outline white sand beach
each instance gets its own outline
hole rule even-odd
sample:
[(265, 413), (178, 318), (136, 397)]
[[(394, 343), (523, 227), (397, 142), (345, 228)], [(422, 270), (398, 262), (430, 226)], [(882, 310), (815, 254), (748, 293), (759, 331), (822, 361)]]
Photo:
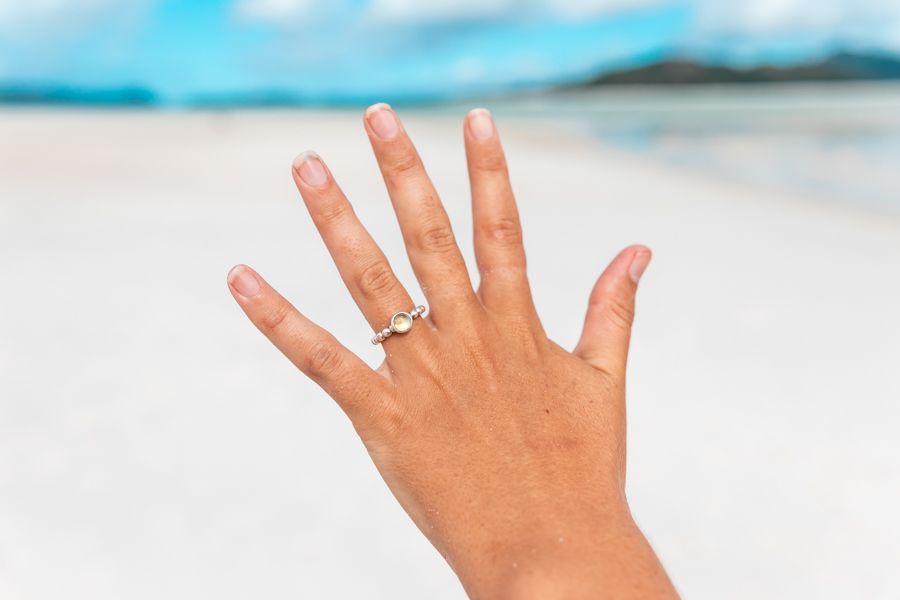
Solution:
[[(312, 147), (324, 157), (406, 284), (416, 285), (356, 111), (143, 112), (13, 109), (0, 111), (0, 597), (5, 599), (390, 598), (463, 599), (454, 575), (393, 500), (344, 416), (324, 393), (293, 369), (249, 324), (226, 290), (225, 273), (236, 262), (251, 264), (294, 303), (374, 365), (381, 360), (366, 324), (345, 291), (294, 189), (289, 170), (293, 155)], [(633, 511), (686, 599), (896, 598), (900, 532), (900, 367), (900, 216), (858, 203), (754, 184), (599, 143), (573, 125), (497, 111), (520, 204), (536, 301), (552, 338), (570, 348), (577, 339), (589, 289), (606, 264), (623, 246), (640, 241), (654, 248), (655, 259), (642, 282), (629, 376), (629, 495)], [(461, 111), (402, 111), (450, 213), (472, 269), (468, 193), (461, 139)], [(740, 138), (729, 145), (749, 165), (766, 159), (767, 145), (741, 146)]]

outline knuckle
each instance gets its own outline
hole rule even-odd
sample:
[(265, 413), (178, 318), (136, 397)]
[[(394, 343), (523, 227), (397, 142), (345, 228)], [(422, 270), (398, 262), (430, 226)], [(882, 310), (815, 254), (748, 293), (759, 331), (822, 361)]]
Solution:
[(453, 250), (456, 246), (455, 237), (450, 226), (443, 223), (424, 228), (419, 235), (419, 247), (426, 252), (435, 253), (444, 253)]
[(521, 228), (518, 220), (511, 218), (503, 218), (487, 222), (482, 228), (482, 235), (486, 238), (494, 242), (504, 244), (514, 245), (520, 242), (522, 238)]
[(282, 327), (291, 310), (290, 306), (285, 302), (280, 302), (270, 310), (263, 315), (260, 322), (261, 327), (267, 334), (275, 331)]
[(416, 424), (417, 418), (417, 408), (418, 404), (414, 402), (405, 403), (393, 402), (386, 402), (381, 404), (375, 416), (380, 428), (388, 438), (398, 438), (405, 437), (411, 431)]
[(423, 214), (438, 214), (443, 212), (443, 205), (439, 198), (433, 193), (425, 192), (422, 196), (420, 203), (420, 209)]
[(421, 165), (419, 158), (414, 152), (405, 152), (390, 160), (385, 170), (387, 177), (391, 180), (402, 179), (416, 173)]
[(396, 284), (396, 279), (390, 267), (384, 262), (379, 261), (363, 269), (359, 276), (359, 284), (360, 288), (364, 293), (372, 295), (381, 295), (392, 290)]
[(348, 215), (351, 210), (348, 203), (344, 202), (332, 202), (320, 208), (317, 212), (317, 216), (320, 223), (327, 226), (343, 221)]
[(338, 371), (344, 362), (341, 355), (333, 344), (321, 340), (314, 343), (310, 348), (307, 361), (307, 370), (311, 376), (319, 378), (328, 376)]
[(630, 329), (634, 321), (635, 311), (633, 303), (622, 297), (613, 297), (608, 299), (604, 311), (608, 318), (613, 324), (621, 329)]

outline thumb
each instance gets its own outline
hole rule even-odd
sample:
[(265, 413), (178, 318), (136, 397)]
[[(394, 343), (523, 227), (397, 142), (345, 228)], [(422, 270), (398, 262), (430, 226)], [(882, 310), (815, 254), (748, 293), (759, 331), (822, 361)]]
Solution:
[(651, 249), (639, 245), (626, 248), (613, 260), (600, 277), (592, 290), (582, 335), (574, 353), (598, 369), (624, 376), (635, 308), (635, 297), (638, 283), (652, 256)]

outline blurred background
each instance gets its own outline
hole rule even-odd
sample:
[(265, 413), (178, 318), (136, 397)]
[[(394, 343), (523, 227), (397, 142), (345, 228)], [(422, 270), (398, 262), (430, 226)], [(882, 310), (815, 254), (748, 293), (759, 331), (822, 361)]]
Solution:
[(461, 118), (475, 105), (491, 108), (504, 138), (522, 214), (535, 298), (552, 338), (570, 348), (577, 339), (589, 289), (610, 258), (629, 243), (649, 243), (656, 257), (642, 283), (629, 377), (629, 496), (634, 513), (686, 598), (898, 598), (896, 567), (900, 558), (900, 377), (900, 3), (884, 0), (560, 0), (430, 0), (258, 0), (132, 0), (0, 0), (0, 597), (6, 599), (92, 598), (463, 598), (454, 575), (393, 500), (342, 413), (250, 327), (226, 290), (225, 273), (236, 262), (250, 263), (296, 304), (374, 366), (382, 360), (297, 197), (288, 169), (295, 154), (313, 148), (324, 157), (406, 285), (417, 288), (360, 121), (366, 104), (386, 100), (399, 109), (449, 210), (473, 273)]

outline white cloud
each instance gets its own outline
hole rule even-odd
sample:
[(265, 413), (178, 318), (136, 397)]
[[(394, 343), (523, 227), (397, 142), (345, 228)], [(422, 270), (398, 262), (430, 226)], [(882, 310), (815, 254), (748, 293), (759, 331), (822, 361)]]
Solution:
[(0, 46), (6, 43), (8, 47), (31, 48), (43, 55), (52, 54), (55, 49), (63, 49), (67, 43), (85, 33), (102, 29), (110, 37), (133, 30), (146, 20), (147, 10), (158, 0), (130, 0), (126, 3), (119, 0), (0, 0)]
[(756, 0), (689, 0), (696, 14), (691, 30), (685, 33), (684, 45), (689, 49), (713, 49), (739, 61), (756, 62), (768, 47), (786, 47), (792, 44), (798, 48), (806, 48), (813, 52), (825, 50), (835, 46), (848, 48), (900, 50), (900, 2), (894, 0)]
[(471, 18), (486, 18), (500, 16), (507, 14), (515, 7), (515, 0), (373, 0), (368, 7), (367, 15), (371, 18), (378, 20), (394, 22), (434, 22), (448, 19)]
[(239, 0), (235, 6), (235, 14), (239, 19), (251, 21), (261, 21), (266, 22), (284, 19), (301, 20), (307, 20), (312, 16), (317, 3), (313, 0)]
[[(147, 11), (156, 0), (24, 0), (0, 0), (0, 79), (31, 79), (68, 80), (75, 69), (69, 60), (79, 41), (86, 39), (97, 40), (93, 48), (105, 69), (118, 64), (127, 46), (147, 20)], [(101, 74), (103, 68), (90, 71), (94, 74)]]
[[(509, 21), (519, 19), (580, 21), (614, 13), (657, 6), (683, 9), (686, 20), (679, 42), (682, 51), (702, 54), (713, 51), (717, 56), (753, 62), (769, 51), (776, 53), (794, 46), (797, 52), (812, 52), (836, 45), (853, 48), (900, 50), (900, 0), (362, 0), (326, 0), (233, 0), (234, 15), (241, 20), (260, 22), (296, 34), (301, 31), (314, 36), (328, 31), (343, 33), (341, 44), (372, 31), (381, 32), (383, 44), (388, 44), (395, 38), (385, 33), (393, 28), (412, 28), (434, 24), (473, 21)], [(38, 0), (42, 2), (63, 2), (67, 0)], [(320, 40), (327, 48), (328, 38)]]
[(900, 22), (900, 2), (881, 0), (818, 0), (813, 3), (806, 0), (734, 0), (727, 2), (720, 0), (694, 0), (698, 15), (697, 24), (701, 31), (755, 35), (816, 32), (837, 32), (864, 24), (880, 25)]
[(596, 16), (617, 11), (638, 9), (651, 6), (668, 5), (673, 4), (673, 0), (567, 0), (554, 2), (552, 0), (541, 3), (549, 10), (553, 10), (561, 15), (572, 18)]
[(78, 22), (88, 17), (109, 11), (116, 6), (115, 0), (0, 0), (0, 29), (9, 30), (24, 28), (31, 28), (52, 27), (66, 20)]
[(419, 23), (431, 23), (449, 20), (474, 20), (516, 16), (525, 14), (554, 15), (563, 18), (585, 18), (620, 10), (640, 8), (650, 5), (669, 4), (676, 0), (370, 0), (361, 11), (352, 7), (346, 0), (332, 0), (326, 8), (312, 0), (236, 0), (235, 15), (242, 19), (277, 23), (288, 19), (292, 25), (321, 16), (321, 9), (328, 14), (339, 14), (342, 8), (345, 14), (355, 14), (367, 20), (383, 23), (388, 22), (408, 24)]
[[(900, 27), (900, 0), (748, 0), (369, 0), (361, 9), (358, 3), (347, 0), (330, 0), (326, 3), (309, 0), (236, 0), (235, 13), (239, 18), (296, 27), (317, 18), (357, 19), (372, 24), (398, 23), (406, 25), (458, 20), (477, 20), (514, 17), (523, 15), (552, 16), (564, 19), (578, 19), (595, 17), (614, 12), (656, 6), (684, 6), (692, 13), (695, 33), (760, 37), (772, 34), (817, 32), (826, 35), (873, 26), (883, 30), (897, 31)], [(37, 4), (69, 3), (73, 0), (37, 0)], [(19, 5), (20, 0), (0, 0), (0, 4)]]

